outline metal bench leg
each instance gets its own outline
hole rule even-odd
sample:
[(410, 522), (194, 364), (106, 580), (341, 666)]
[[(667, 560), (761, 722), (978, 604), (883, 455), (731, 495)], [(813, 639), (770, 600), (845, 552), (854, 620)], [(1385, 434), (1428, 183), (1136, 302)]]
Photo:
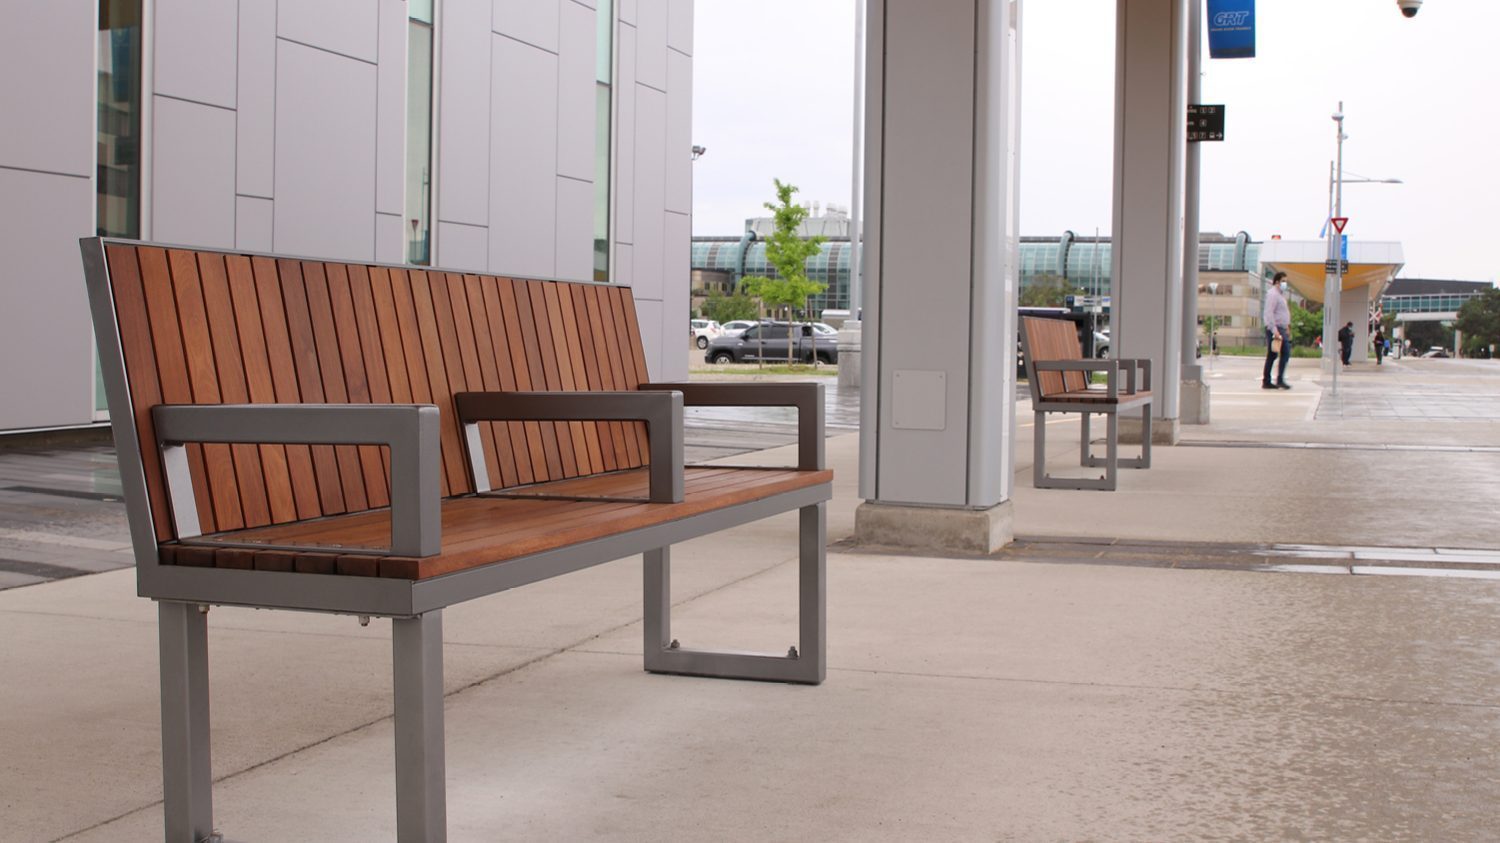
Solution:
[(397, 838), (402, 843), (438, 843), (446, 840), (445, 764), (442, 657), (442, 610), (435, 610), (414, 617), (393, 619), (393, 657)]
[(198, 843), (211, 839), (213, 822), (207, 638), (207, 617), (196, 604), (161, 601), (158, 605), (159, 625), (165, 838), (169, 842)]
[(670, 560), (668, 547), (647, 551), (644, 560), (644, 668), (649, 672), (719, 678), (747, 679), (819, 685), (826, 677), (826, 522), (825, 503), (803, 506), (799, 511), (799, 642), (784, 655), (683, 649), (670, 635)]
[[(1119, 463), (1118, 453), (1119, 447), (1119, 418), (1118, 413), (1109, 413), (1106, 420), (1107, 426), (1107, 444), (1105, 468), (1106, 473), (1103, 486), (1105, 490), (1115, 490), (1117, 486), (1117, 478)], [(1149, 429), (1146, 434), (1149, 438)]]
[(1092, 456), (1091, 451), (1091, 413), (1083, 412), (1081, 416), (1081, 465), (1088, 467), (1095, 467), (1105, 464), (1102, 459)]
[(1151, 403), (1147, 402), (1142, 409), (1142, 428), (1145, 432), (1142, 437), (1140, 456), (1135, 458), (1122, 458), (1118, 461), (1120, 466), (1125, 468), (1142, 469), (1149, 468), (1151, 459), (1151, 437), (1150, 433), (1152, 426)]

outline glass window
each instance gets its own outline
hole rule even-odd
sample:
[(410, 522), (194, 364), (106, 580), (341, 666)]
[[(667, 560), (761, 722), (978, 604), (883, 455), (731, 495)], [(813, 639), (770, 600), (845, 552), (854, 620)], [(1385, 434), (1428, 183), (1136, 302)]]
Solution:
[(596, 11), (596, 106), (594, 189), (595, 193), (594, 226), (594, 280), (607, 281), (609, 277), (610, 208), (611, 196), (610, 183), (612, 79), (614, 27), (614, 15), (613, 0), (599, 0)]
[(96, 230), (100, 236), (140, 238), (140, 220), (141, 40), (141, 0), (102, 0), (99, 4), (97, 102), (98, 109), (96, 179)]
[(407, 134), (405, 204), (408, 237), (406, 259), (408, 263), (426, 265), (431, 263), (432, 115), (433, 24), (433, 0), (410, 0), (409, 5), (408, 49)]

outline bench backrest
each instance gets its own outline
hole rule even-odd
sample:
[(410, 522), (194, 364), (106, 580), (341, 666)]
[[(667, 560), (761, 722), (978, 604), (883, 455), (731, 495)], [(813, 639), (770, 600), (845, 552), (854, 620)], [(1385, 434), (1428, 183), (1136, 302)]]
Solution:
[(1027, 374), (1034, 400), (1039, 400), (1063, 393), (1088, 389), (1088, 378), (1084, 372), (1037, 372), (1034, 365), (1035, 361), (1064, 360), (1082, 360), (1083, 356), (1075, 323), (1068, 320), (1023, 316), (1020, 323)]
[[(96, 324), (102, 355), (121, 355), (128, 393), (124, 402), (116, 385), (110, 392), (112, 414), (130, 413), (134, 422), (156, 541), (175, 538), (149, 410), (156, 404), (276, 403), (431, 403), (441, 410), (442, 489), (446, 496), (474, 491), (451, 396), (462, 391), (630, 390), (648, 379), (632, 291), (615, 285), (527, 280), (435, 270), (167, 248), (126, 242), (84, 241), (86, 266), (90, 248), (102, 245), (115, 326)], [(190, 445), (189, 464), (204, 534), (364, 510), (389, 504), (388, 453), (378, 446), (270, 446)], [(492, 489), (643, 466), (648, 460), (644, 426), (637, 423), (529, 422), (480, 425)]]

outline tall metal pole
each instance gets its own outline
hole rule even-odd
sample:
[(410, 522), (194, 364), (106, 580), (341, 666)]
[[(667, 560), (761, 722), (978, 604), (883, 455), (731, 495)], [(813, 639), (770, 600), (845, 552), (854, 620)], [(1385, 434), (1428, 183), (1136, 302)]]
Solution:
[[(1324, 308), (1330, 325), (1340, 326), (1340, 301), (1343, 285), (1343, 276), (1340, 246), (1343, 235), (1330, 223), (1328, 258), (1330, 262), (1326, 271)], [(1333, 176), (1334, 180), (1334, 205), (1332, 217), (1341, 217), (1342, 171), (1342, 146), (1345, 136), (1343, 130), (1343, 104), (1340, 100), (1338, 110), (1332, 117), (1337, 128), (1336, 159)], [(1337, 395), (1339, 371), (1342, 367), (1341, 352), (1338, 358), (1331, 360), (1332, 376), (1332, 394)], [(1325, 327), (1325, 347), (1329, 347), (1329, 330)]]
[[(1202, 370), (1197, 361), (1197, 340), (1200, 232), (1200, 180), (1201, 142), (1188, 142), (1186, 148), (1184, 196), (1184, 227), (1182, 281), (1182, 381), (1202, 382)], [(1189, 104), (1199, 104), (1202, 98), (1202, 61), (1201, 56), (1202, 4), (1195, 1), (1190, 3), (1187, 62)], [(1200, 423), (1204, 420), (1201, 406), (1193, 422)]]
[(862, 311), (862, 288), (860, 270), (861, 248), (860, 227), (862, 207), (862, 193), (863, 171), (862, 167), (864, 84), (865, 19), (865, 0), (856, 0), (854, 84), (853, 107), (852, 170), (852, 193), (850, 211), (849, 307), (851, 319), (859, 319)]

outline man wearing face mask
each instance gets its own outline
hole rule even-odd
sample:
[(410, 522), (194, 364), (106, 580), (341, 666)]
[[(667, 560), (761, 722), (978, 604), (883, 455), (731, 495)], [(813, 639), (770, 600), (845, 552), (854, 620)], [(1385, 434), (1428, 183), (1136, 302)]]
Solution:
[[(1290, 335), (1290, 313), (1287, 297), (1286, 272), (1277, 272), (1267, 289), (1262, 315), (1265, 328), (1268, 352), (1264, 368), (1262, 389), (1292, 389), (1285, 379), (1285, 371), (1290, 355), (1291, 340)], [(1276, 381), (1272, 381), (1272, 369), (1279, 356), (1279, 363), (1276, 369)]]

